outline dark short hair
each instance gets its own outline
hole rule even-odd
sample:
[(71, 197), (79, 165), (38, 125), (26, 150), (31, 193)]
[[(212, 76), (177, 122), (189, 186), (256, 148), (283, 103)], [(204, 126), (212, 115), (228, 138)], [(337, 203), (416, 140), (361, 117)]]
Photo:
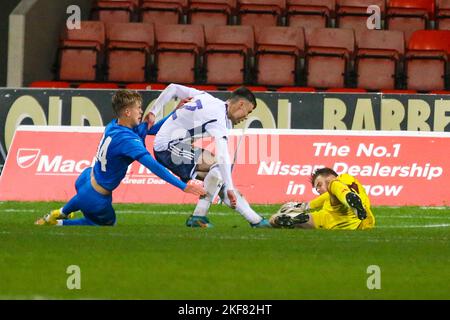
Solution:
[(325, 168), (321, 168), (317, 169), (311, 174), (310, 181), (313, 187), (314, 187), (315, 180), (316, 180), (318, 176), (327, 176), (332, 175), (336, 177), (339, 175), (332, 169), (327, 167), (323, 167)]
[(122, 110), (136, 102), (138, 102), (142, 103), (142, 98), (140, 94), (136, 91), (122, 89), (124, 90), (119, 90), (113, 95), (112, 100), (112, 107), (114, 111), (117, 116), (121, 116)]
[(256, 108), (257, 104), (255, 96), (252, 91), (247, 88), (243, 86), (241, 86), (233, 91), (229, 99), (232, 100), (246, 99), (248, 101), (255, 106), (253, 107)]

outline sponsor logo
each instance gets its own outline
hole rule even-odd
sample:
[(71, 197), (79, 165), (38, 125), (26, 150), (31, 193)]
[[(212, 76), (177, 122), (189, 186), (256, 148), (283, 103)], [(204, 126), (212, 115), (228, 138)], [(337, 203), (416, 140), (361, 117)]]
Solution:
[(17, 153), (16, 159), (17, 163), (20, 168), (25, 169), (31, 167), (35, 162), (39, 156), (41, 151), (40, 149), (20, 148)]

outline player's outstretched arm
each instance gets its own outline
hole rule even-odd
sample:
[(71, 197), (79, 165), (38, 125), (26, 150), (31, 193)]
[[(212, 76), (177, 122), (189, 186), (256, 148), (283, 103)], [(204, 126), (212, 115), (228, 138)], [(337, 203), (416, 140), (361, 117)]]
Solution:
[(164, 89), (155, 102), (151, 111), (155, 116), (161, 111), (162, 107), (166, 104), (172, 99), (176, 97), (180, 99), (185, 99), (202, 93), (202, 91), (192, 88), (172, 83)]
[(160, 129), (161, 127), (169, 117), (171, 117), (173, 113), (193, 98), (189, 97), (188, 98), (182, 99), (180, 101), (173, 111), (165, 117), (156, 123), (154, 123), (155, 121), (155, 115), (151, 112), (148, 113), (144, 119), (144, 122), (147, 122), (147, 130), (148, 128), (147, 134), (150, 135), (156, 135)]
[(173, 175), (163, 166), (159, 163), (148, 153), (137, 160), (159, 177), (178, 188), (185, 192), (193, 194), (199, 196), (205, 195), (206, 193), (204, 189), (200, 186), (192, 184), (187, 184), (177, 178)]
[(193, 180), (189, 180), (185, 189), (184, 188), (184, 192), (193, 194), (198, 196), (202, 196), (206, 194), (205, 190), (201, 187), (197, 185), (194, 184)]
[(314, 210), (321, 209), (326, 201), (330, 198), (330, 194), (327, 192), (324, 193), (310, 201), (308, 204), (309, 209)]

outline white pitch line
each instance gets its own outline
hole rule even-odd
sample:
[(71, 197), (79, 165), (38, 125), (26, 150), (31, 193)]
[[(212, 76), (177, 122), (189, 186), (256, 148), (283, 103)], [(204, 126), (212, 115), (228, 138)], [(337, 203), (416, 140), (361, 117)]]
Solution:
[[(442, 214), (442, 216), (436, 215), (421, 215), (417, 214), (413, 215), (385, 215), (375, 214), (375, 218), (385, 218), (398, 219), (396, 218), (405, 219), (439, 219), (446, 220), (450, 219), (450, 215), (446, 215)], [(191, 213), (187, 211), (183, 211), (173, 210), (169, 211), (135, 210), (117, 210), (116, 213), (119, 214), (141, 214), (164, 215), (184, 215)], [(42, 213), (42, 210), (30, 209), (14, 209), (10, 208), (8, 209), (0, 209), (0, 213), (3, 212), (12, 213), (16, 212), (21, 213), (30, 213), (37, 212)], [(236, 214), (233, 212), (211, 212), (210, 215), (225, 216), (229, 216)], [(259, 212), (260, 214), (265, 215), (271, 215), (275, 212)]]
[(450, 224), (428, 224), (430, 225), (425, 224), (423, 225), (406, 225), (388, 226), (375, 226), (375, 229), (379, 228), (383, 229), (392, 228), (443, 228), (450, 227)]

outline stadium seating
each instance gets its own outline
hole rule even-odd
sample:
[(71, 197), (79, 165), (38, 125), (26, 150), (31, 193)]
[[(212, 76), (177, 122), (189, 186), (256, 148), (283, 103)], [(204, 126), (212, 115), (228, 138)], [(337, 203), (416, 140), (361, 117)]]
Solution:
[(368, 18), (370, 17), (372, 13), (367, 13), (367, 8), (372, 5), (378, 6), (380, 8), (381, 18), (382, 20), (384, 18), (385, 10), (385, 0), (337, 0), (336, 19), (336, 23), (337, 27), (342, 28), (350, 28), (354, 30), (357, 38), (362, 31), (368, 30), (367, 23)]
[(212, 85), (197, 85), (193, 84), (195, 85), (189, 85), (189, 86), (198, 90), (205, 91), (217, 91), (220, 89), (216, 86)]
[(325, 28), (331, 26), (331, 19), (335, 11), (335, 4), (336, 0), (287, 0), (286, 19), (286, 25), (293, 27), (304, 27), (305, 33), (309, 33), (312, 29), (319, 28)]
[(142, 82), (146, 80), (146, 70), (148, 70), (148, 61), (154, 47), (154, 29), (152, 24), (144, 23), (112, 23), (106, 25), (107, 51), (107, 64), (108, 70), (107, 81), (124, 82)]
[(92, 81), (97, 80), (100, 76), (104, 55), (105, 33), (105, 28), (103, 22), (97, 21), (81, 21), (81, 29), (70, 29), (64, 28), (58, 50), (57, 76), (58, 80), (75, 81)]
[(309, 45), (306, 55), (307, 79), (307, 86), (319, 88), (341, 87), (345, 87), (350, 65), (354, 51), (355, 45), (354, 31), (350, 29), (318, 28), (313, 30), (307, 37), (307, 41)]
[[(267, 87), (263, 86), (248, 86), (248, 85), (245, 87), (254, 92), (264, 92), (269, 91)], [(227, 88), (227, 91), (233, 91), (241, 87), (241, 85), (237, 85), (235, 86), (231, 86)]]
[(135, 90), (163, 90), (165, 89), (167, 85), (166, 84), (152, 83), (130, 83), (125, 86), (126, 89)]
[(33, 81), (29, 86), (29, 87), (34, 88), (70, 88), (70, 84), (69, 82), (59, 81)]
[(177, 24), (182, 22), (185, 10), (188, 5), (188, 0), (143, 0), (140, 9), (140, 21), (145, 22), (149, 22), (157, 24)]
[(366, 93), (367, 91), (366, 89), (362, 88), (330, 88), (326, 90), (326, 92), (335, 93)]
[(305, 43), (303, 28), (295, 27), (278, 27), (269, 27), (261, 28), (259, 33), (256, 37), (256, 45), (255, 60), (256, 66), (255, 70), (256, 78), (256, 83), (261, 85), (280, 86), (293, 86), (299, 83), (301, 63), (300, 58), (304, 57)]
[(450, 30), (450, 0), (437, 0), (436, 5), (435, 19), (436, 21), (436, 29), (445, 30)]
[(316, 89), (311, 87), (279, 87), (278, 89), (277, 87), (277, 92), (316, 92)]
[(261, 27), (281, 25), (282, 19), (283, 14), (286, 7), (286, 0), (266, 0), (263, 2), (260, 0), (238, 0), (237, 15), (238, 25), (250, 25), (254, 27), (256, 34)]
[(180, 25), (155, 25), (157, 47), (155, 53), (156, 75), (156, 81), (161, 83), (173, 82), (191, 84), (196, 82), (200, 76), (200, 58), (203, 52), (205, 44), (205, 39), (204, 30), (202, 25)]
[(205, 26), (223, 25), (227, 25), (232, 24), (232, 17), (236, 9), (236, 0), (191, 0), (188, 8), (187, 9), (187, 20), (189, 24), (202, 24)]
[(450, 91), (446, 90), (433, 90), (429, 92), (430, 94), (445, 95), (449, 95), (450, 93)]
[(206, 46), (204, 59), (206, 83), (216, 85), (220, 85), (247, 84), (251, 82), (250, 68), (250, 64), (254, 49), (254, 32), (252, 26), (215, 26), (206, 35)]
[(411, 36), (415, 31), (420, 30), (428, 29), (428, 25), (430, 20), (434, 19), (434, 0), (388, 0), (388, 7), (386, 15), (386, 21), (387, 29), (394, 30), (404, 31), (405, 35), (405, 41), (409, 41)]
[(117, 89), (119, 88), (118, 84), (114, 83), (92, 83), (86, 82), (88, 83), (83, 83), (78, 86), (78, 88), (83, 89)]
[(400, 89), (384, 89), (380, 90), (380, 93), (385, 94), (416, 94), (417, 92), (416, 90)]
[(135, 19), (135, 14), (136, 10), (139, 5), (139, 0), (97, 0), (94, 4), (91, 10), (91, 20), (99, 20), (105, 23), (109, 23), (130, 22)]
[(405, 51), (404, 33), (400, 31), (380, 30), (367, 30), (362, 32), (360, 39), (356, 41), (358, 49), (356, 53), (355, 65), (355, 69), (357, 81), (357, 86), (371, 90), (388, 89), (394, 89), (401, 86), (400, 79), (401, 72), (400, 69), (402, 64)]
[(413, 33), (409, 42), (405, 60), (407, 80), (407, 89), (420, 91), (443, 90), (448, 87), (448, 56), (450, 52), (450, 30), (421, 30)]

